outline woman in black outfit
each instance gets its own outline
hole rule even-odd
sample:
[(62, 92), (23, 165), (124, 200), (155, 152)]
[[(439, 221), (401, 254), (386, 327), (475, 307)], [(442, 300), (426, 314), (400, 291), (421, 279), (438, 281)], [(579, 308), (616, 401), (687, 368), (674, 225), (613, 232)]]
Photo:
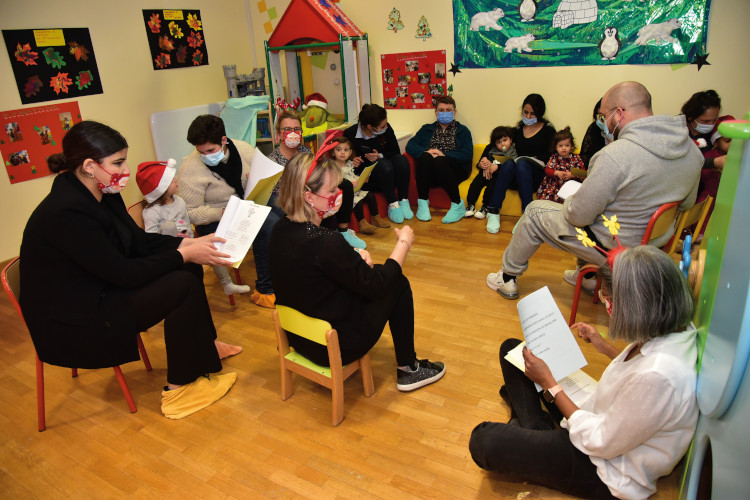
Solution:
[(227, 392), (237, 378), (235, 373), (204, 377), (222, 370), (218, 349), (226, 344), (215, 343), (216, 333), (204, 290), (202, 265), (230, 265), (212, 244), (223, 240), (212, 235), (194, 239), (146, 233), (130, 217), (120, 194), (130, 174), (126, 160), (128, 144), (121, 134), (107, 126), (93, 121), (85, 121), (72, 127), (63, 138), (63, 152), (48, 157), (49, 170), (59, 174), (54, 180), (50, 193), (33, 212), (25, 228), (20, 253), (21, 307), (40, 360), (53, 365), (81, 368), (109, 367), (139, 359), (136, 334), (163, 320), (168, 363), (167, 386), (162, 394), (162, 411), (168, 418), (181, 418), (213, 403)]
[[(315, 157), (310, 154), (300, 154), (290, 161), (283, 176), (279, 199), (280, 207), (288, 214), (275, 225), (271, 240), (271, 273), (276, 292), (277, 304), (291, 307), (307, 315), (327, 321), (338, 331), (343, 364), (348, 364), (369, 352), (381, 336), (386, 322), (390, 325), (397, 362), (397, 388), (402, 391), (410, 391), (439, 380), (446, 372), (443, 363), (433, 363), (425, 359), (417, 359), (414, 347), (414, 308), (411, 287), (401, 268), (414, 241), (414, 233), (410, 227), (395, 228), (397, 242), (390, 256), (383, 265), (373, 265), (368, 251), (352, 248), (332, 230), (321, 227), (322, 220), (335, 214), (341, 203), (341, 192), (338, 186), (342, 175), (339, 167), (324, 154), (333, 146), (326, 142)], [(290, 346), (318, 365), (329, 365), (326, 347), (288, 332)]]

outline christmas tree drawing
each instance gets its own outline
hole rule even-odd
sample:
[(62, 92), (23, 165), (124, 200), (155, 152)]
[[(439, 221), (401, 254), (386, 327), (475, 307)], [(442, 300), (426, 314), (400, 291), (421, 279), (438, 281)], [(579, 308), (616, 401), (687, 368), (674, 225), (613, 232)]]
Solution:
[(400, 12), (394, 7), (389, 15), (389, 17), (387, 29), (392, 30), (396, 33), (399, 29), (403, 29), (404, 25), (401, 20)]
[(421, 17), (418, 23), (417, 31), (415, 37), (418, 38), (422, 38), (424, 42), (428, 38), (432, 36), (430, 29), (429, 24), (425, 16), (421, 16)]

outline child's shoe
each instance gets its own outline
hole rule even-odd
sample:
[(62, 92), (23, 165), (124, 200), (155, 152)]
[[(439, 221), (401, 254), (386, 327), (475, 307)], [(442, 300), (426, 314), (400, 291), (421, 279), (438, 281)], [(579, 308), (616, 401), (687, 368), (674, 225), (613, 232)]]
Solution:
[(452, 203), (449, 210), (442, 220), (442, 223), (447, 224), (454, 223), (460, 221), (464, 216), (466, 212), (466, 208), (463, 199), (458, 203)]
[(476, 211), (476, 213), (474, 213), (474, 217), (479, 220), (482, 220), (486, 218), (488, 212), (486, 206), (483, 206), (481, 210)]
[(353, 248), (362, 249), (366, 249), (366, 244), (364, 241), (357, 237), (353, 230), (349, 229), (345, 231), (340, 233), (344, 238)]
[(408, 199), (402, 199), (399, 203), (403, 216), (404, 220), (411, 220), (414, 216), (414, 214), (411, 209), (410, 206)]
[(488, 233), (493, 234), (497, 234), (500, 229), (500, 214), (487, 213), (487, 218), (486, 229)]
[(388, 206), (388, 216), (391, 221), (397, 224), (403, 223), (404, 219), (403, 212), (398, 202), (394, 202)]
[(359, 223), (359, 228), (361, 233), (366, 234), (374, 234), (375, 232), (376, 226), (370, 224), (367, 220), (363, 218), (362, 220), (358, 221)]
[(389, 228), (390, 224), (378, 214), (378, 215), (371, 216), (371, 224), (379, 228)]
[(397, 390), (405, 392), (412, 391), (440, 380), (444, 375), (446, 371), (445, 365), (441, 362), (431, 362), (426, 359), (414, 361), (414, 367), (397, 368)]
[(421, 221), (431, 221), (431, 216), (429, 208), (429, 200), (418, 199), (418, 205), (416, 215), (417, 219)]
[(470, 217), (475, 215), (476, 211), (475, 209), (475, 205), (471, 204), (472, 205), (469, 205), (465, 212), (464, 217)]

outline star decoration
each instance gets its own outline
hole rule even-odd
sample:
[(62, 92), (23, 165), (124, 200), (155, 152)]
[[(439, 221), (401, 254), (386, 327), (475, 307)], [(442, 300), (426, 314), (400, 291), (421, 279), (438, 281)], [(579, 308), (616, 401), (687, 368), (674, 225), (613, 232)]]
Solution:
[(451, 63), (451, 68), (449, 71), (454, 74), (452, 75), (455, 77), (457, 73), (461, 73), (461, 71), (458, 64)]
[(340, 15), (336, 15), (334, 18), (334, 20), (338, 23), (343, 26), (346, 26), (346, 23)]
[(320, 5), (325, 8), (327, 9), (331, 7), (327, 0), (318, 0)]
[(707, 57), (710, 55), (708, 53), (704, 55), (696, 55), (696, 58), (689, 64), (696, 64), (699, 72), (703, 65), (710, 65), (712, 64), (707, 61)]

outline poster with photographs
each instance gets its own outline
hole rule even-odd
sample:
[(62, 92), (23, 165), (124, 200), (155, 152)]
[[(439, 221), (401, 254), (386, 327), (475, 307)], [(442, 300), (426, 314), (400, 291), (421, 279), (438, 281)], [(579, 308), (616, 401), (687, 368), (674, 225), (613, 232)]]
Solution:
[(208, 65), (208, 55), (201, 17), (199, 10), (142, 10), (151, 54), (153, 69), (157, 70)]
[(384, 108), (389, 109), (427, 109), (434, 108), (436, 99), (442, 95), (446, 95), (446, 55), (444, 50), (418, 52), (381, 55), (381, 61), (383, 84)]
[(0, 112), (2, 130), (0, 132), (0, 150), (11, 184), (47, 176), (51, 174), (47, 165), (46, 158), (52, 154), (62, 152), (62, 138), (73, 125), (82, 121), (77, 101), (69, 102)]
[(22, 104), (30, 104), (62, 99), (67, 99), (103, 93), (92, 43), (88, 28), (64, 28), (60, 29), (36, 29), (2, 30), (5, 43), (9, 56)]

